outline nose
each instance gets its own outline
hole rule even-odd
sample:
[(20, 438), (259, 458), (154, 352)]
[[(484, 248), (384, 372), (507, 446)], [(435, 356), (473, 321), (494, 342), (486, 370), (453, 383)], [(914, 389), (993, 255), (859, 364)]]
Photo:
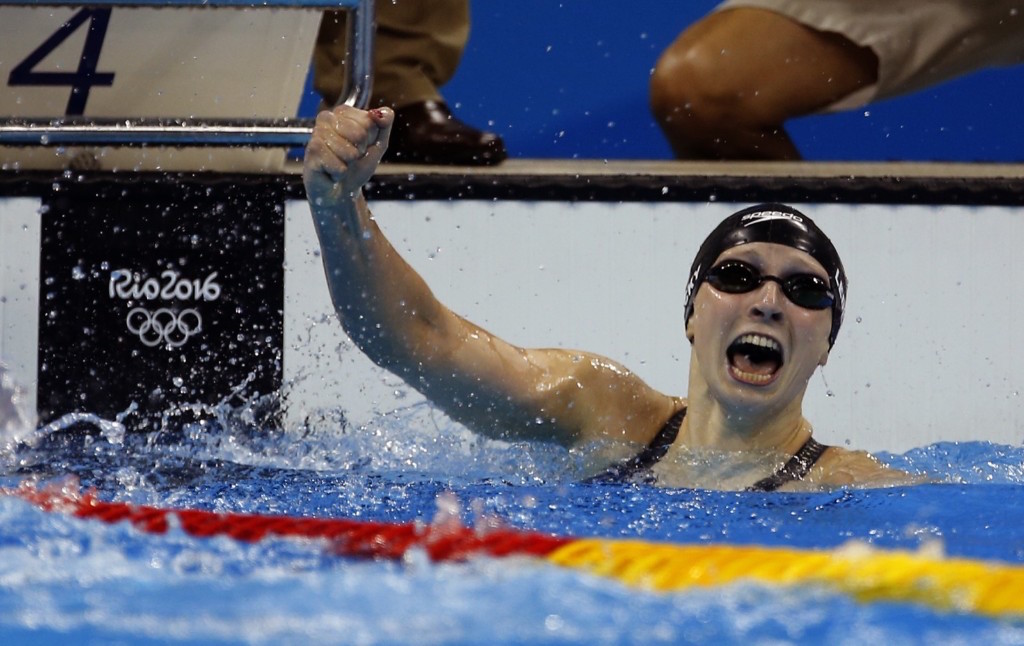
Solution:
[(781, 292), (781, 286), (772, 280), (766, 280), (759, 288), (754, 291), (754, 300), (751, 306), (751, 314), (756, 318), (776, 321), (781, 320), (782, 314), (781, 299), (785, 297)]

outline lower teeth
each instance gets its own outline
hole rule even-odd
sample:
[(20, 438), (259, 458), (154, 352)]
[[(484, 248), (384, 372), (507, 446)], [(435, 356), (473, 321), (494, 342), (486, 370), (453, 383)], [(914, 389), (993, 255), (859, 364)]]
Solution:
[(734, 368), (735, 374), (743, 380), (758, 383), (766, 383), (772, 378), (772, 374), (758, 374), (745, 372)]

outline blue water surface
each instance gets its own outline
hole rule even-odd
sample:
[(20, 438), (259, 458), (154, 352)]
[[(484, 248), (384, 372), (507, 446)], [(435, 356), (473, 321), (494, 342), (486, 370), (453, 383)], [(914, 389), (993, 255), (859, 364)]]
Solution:
[[(252, 545), (221, 537), (200, 540), (176, 528), (162, 535), (41, 510), (15, 497), (0, 497), (0, 638), (5, 643), (255, 644), (268, 643), (411, 644), (864, 643), (1024, 643), (1024, 621), (987, 618), (906, 603), (860, 603), (829, 589), (741, 584), (667, 594), (647, 591), (535, 560), (477, 558), (465, 563), (433, 563), (416, 550), (399, 563), (335, 557), (323, 542), (272, 538)], [(578, 482), (581, 457), (556, 447), (482, 441), (420, 406), (386, 415), (365, 428), (350, 428), (342, 421), (297, 429), (276, 429), (240, 422), (232, 417), (145, 434), (51, 430), (6, 456), (1, 484), (9, 488), (30, 479), (93, 490), (103, 499), (177, 508), (421, 523), (457, 516), (464, 525), (497, 524), (561, 535), (634, 538), (681, 543), (729, 543), (825, 548), (860, 542), (883, 548), (941, 550), (949, 555), (1024, 563), (1024, 449), (985, 443), (938, 444), (882, 458), (895, 466), (939, 478), (935, 484), (879, 489), (760, 494)]]

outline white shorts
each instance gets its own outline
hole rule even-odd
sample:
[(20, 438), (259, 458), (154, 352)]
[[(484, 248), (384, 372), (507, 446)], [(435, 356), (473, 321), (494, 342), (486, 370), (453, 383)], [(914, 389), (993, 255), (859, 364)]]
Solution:
[(1024, 3), (1020, 0), (725, 0), (714, 11), (743, 7), (756, 7), (776, 12), (814, 29), (841, 34), (853, 42), (871, 48), (879, 59), (878, 81), (876, 85), (857, 91), (829, 109), (845, 109), (921, 89), (985, 67), (1014, 65), (1024, 61)]

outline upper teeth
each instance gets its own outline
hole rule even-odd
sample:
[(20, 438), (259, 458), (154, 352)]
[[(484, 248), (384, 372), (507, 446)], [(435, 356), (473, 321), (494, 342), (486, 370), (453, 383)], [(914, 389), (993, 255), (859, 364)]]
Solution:
[(738, 339), (738, 343), (747, 343), (767, 348), (781, 353), (781, 347), (779, 343), (770, 337), (756, 334), (745, 334)]

